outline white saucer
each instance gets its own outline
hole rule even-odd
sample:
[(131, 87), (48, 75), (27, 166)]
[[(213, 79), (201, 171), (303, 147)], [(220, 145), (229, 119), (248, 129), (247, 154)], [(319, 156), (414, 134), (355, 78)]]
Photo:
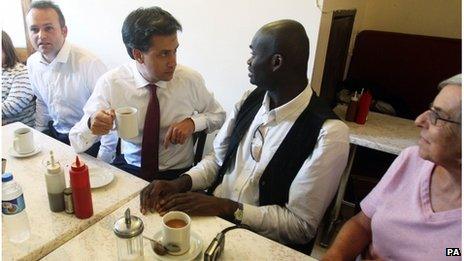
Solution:
[(29, 157), (34, 155), (40, 152), (41, 151), (41, 147), (40, 146), (36, 146), (34, 150), (31, 152), (25, 154), (21, 154), (19, 153), (12, 147), (9, 148), (8, 153), (11, 156), (19, 158)]
[(114, 178), (114, 174), (102, 168), (94, 167), (90, 167), (89, 170), (89, 174), (90, 184), (91, 188), (99, 188), (107, 185), (112, 182)]
[[(185, 254), (176, 256), (168, 254), (161, 256), (157, 254), (152, 250), (155, 256), (158, 260), (166, 261), (177, 260), (194, 260), (202, 251), (203, 241), (201, 237), (196, 233), (192, 231), (189, 233), (191, 234), (190, 241), (190, 248)], [(164, 231), (160, 230), (153, 236), (153, 239), (159, 242), (162, 242), (163, 236), (163, 232)]]

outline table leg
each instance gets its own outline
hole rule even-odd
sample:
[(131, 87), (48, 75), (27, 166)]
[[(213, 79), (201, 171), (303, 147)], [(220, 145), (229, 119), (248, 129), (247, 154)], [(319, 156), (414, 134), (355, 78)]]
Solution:
[(355, 154), (357, 145), (353, 144), (350, 144), (350, 150), (347, 164), (342, 174), (338, 190), (335, 201), (328, 218), (324, 225), (320, 242), (320, 245), (324, 247), (328, 247), (333, 234), (335, 226), (339, 218), (339, 214), (341, 207), (347, 184), (350, 174)]

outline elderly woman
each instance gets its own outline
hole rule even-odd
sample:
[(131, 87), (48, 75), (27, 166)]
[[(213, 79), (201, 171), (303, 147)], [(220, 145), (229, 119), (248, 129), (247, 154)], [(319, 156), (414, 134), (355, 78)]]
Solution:
[(20, 63), (10, 38), (3, 30), (2, 33), (2, 125), (19, 121), (33, 128), (35, 121), (35, 98), (30, 83), (26, 66), (24, 64)]
[(379, 260), (450, 260), (445, 254), (445, 248), (461, 248), (461, 242), (461, 88), (461, 74), (442, 82), (439, 86), (440, 91), (429, 109), (417, 117), (415, 123), (421, 130), (418, 145), (404, 150), (397, 158), (379, 183), (361, 203), (362, 211), (348, 221), (342, 228), (332, 246), (322, 260), (354, 260), (362, 251), (367, 250), (365, 258)]

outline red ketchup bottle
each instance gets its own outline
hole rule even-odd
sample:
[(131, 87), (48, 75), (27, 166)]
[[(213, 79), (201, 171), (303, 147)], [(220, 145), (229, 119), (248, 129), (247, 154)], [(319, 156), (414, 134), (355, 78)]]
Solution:
[(372, 95), (369, 91), (364, 91), (359, 99), (358, 108), (355, 122), (359, 124), (365, 124), (369, 111), (372, 100)]
[(76, 156), (76, 161), (71, 165), (70, 174), (70, 184), (71, 184), (74, 209), (75, 216), (81, 219), (85, 219), (91, 217), (93, 214), (93, 209), (91, 193), (88, 168), (84, 163), (79, 160), (78, 156)]

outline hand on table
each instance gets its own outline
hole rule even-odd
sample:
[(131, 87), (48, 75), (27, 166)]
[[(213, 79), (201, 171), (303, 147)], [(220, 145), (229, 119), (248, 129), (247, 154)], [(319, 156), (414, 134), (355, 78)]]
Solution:
[(170, 125), (170, 126), (164, 138), (164, 142), (163, 145), (165, 149), (169, 146), (170, 142), (172, 144), (184, 144), (187, 139), (188, 138), (192, 135), (195, 129), (195, 125), (192, 119), (190, 118), (186, 118), (180, 122)]
[(182, 211), (190, 215), (203, 216), (212, 216), (231, 217), (235, 211), (238, 207), (238, 203), (228, 199), (211, 196), (202, 193), (194, 192), (187, 192), (185, 193), (176, 193), (161, 199), (159, 212), (162, 217), (165, 214), (170, 211)]
[(155, 210), (160, 212), (160, 201), (164, 198), (170, 195), (181, 192), (188, 191), (191, 187), (192, 182), (190, 176), (186, 175), (182, 175), (182, 176), (176, 179), (171, 181), (161, 180), (156, 180), (152, 182), (141, 191), (140, 196), (140, 210), (142, 214), (146, 214), (148, 210), (153, 213)]
[(101, 110), (97, 112), (91, 116), (90, 125), (90, 129), (93, 135), (104, 135), (109, 133), (109, 132), (113, 127), (113, 123), (115, 119), (115, 113), (113, 109), (109, 109), (107, 110)]

